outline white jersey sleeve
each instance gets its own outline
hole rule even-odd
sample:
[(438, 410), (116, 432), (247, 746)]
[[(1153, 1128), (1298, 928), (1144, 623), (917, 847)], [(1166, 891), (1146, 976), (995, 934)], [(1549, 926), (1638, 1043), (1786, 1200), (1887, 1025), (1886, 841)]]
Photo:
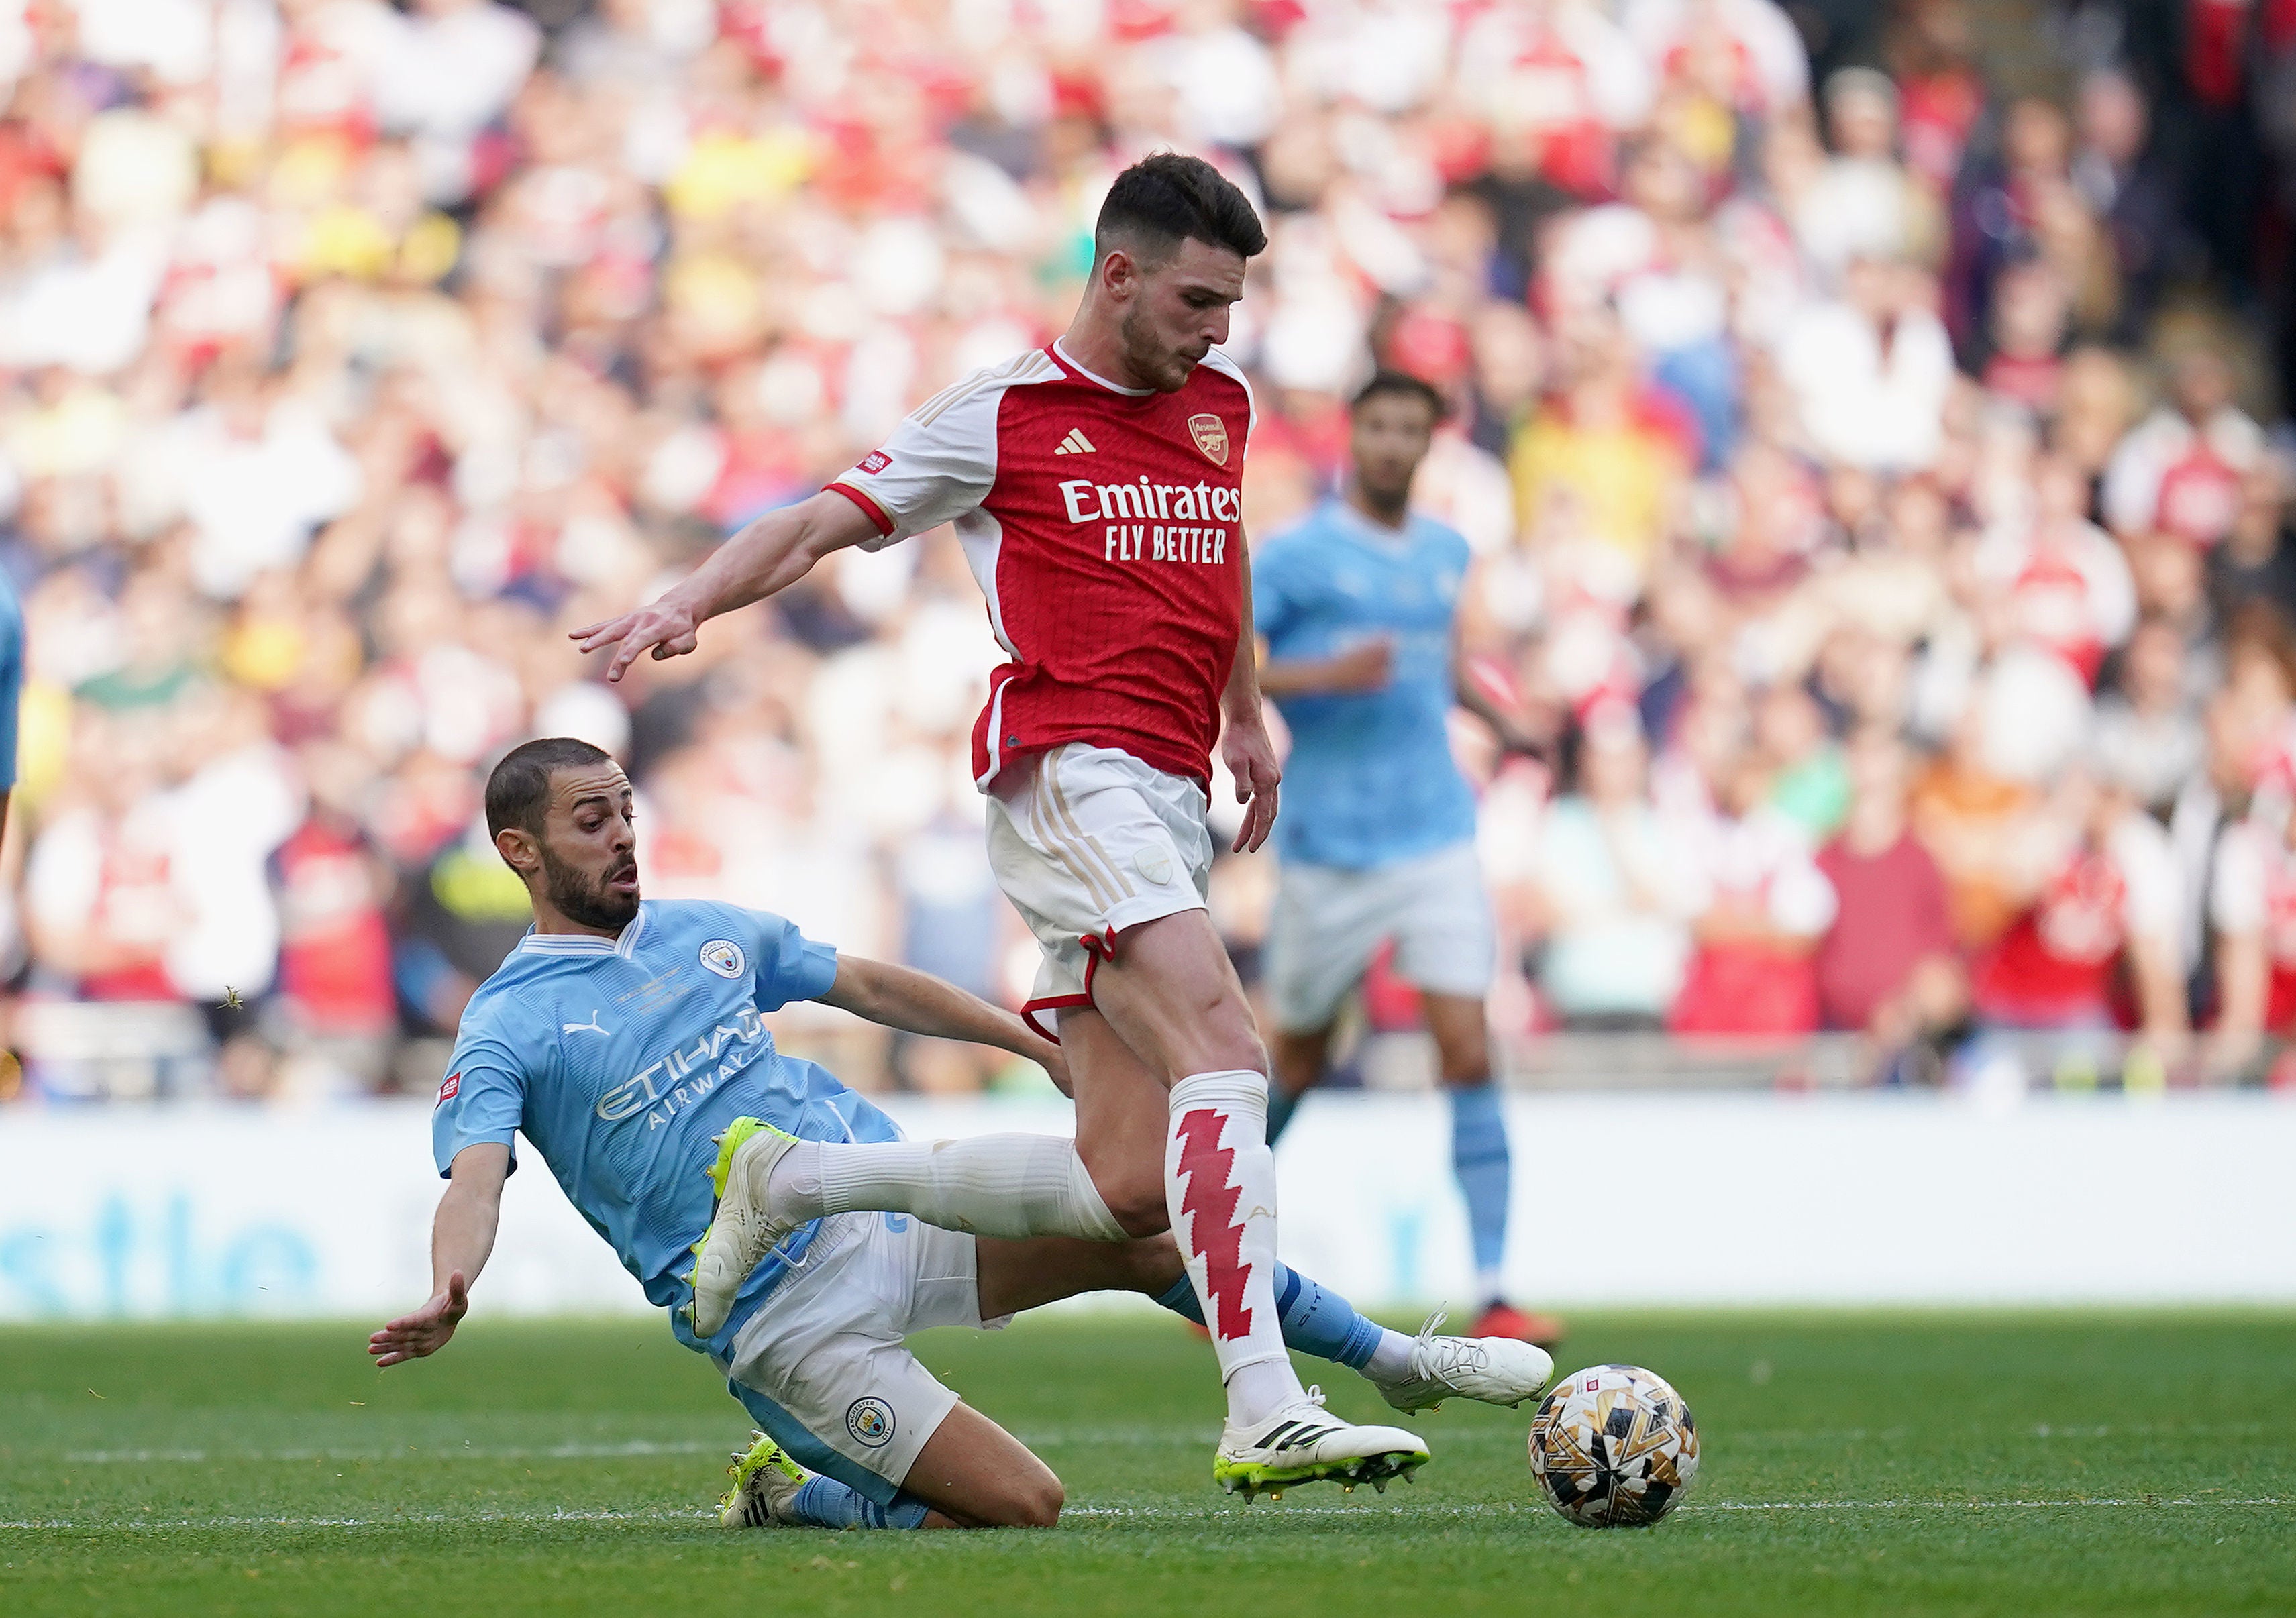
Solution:
[(976, 372), (925, 402), (903, 420), (885, 443), (826, 486), (859, 505), (879, 531), (863, 548), (874, 551), (951, 521), (979, 506), (992, 489), (997, 472), (997, 427), (1003, 395), (1008, 387), (1060, 375), (1058, 365), (1040, 350), (1031, 350), (1004, 364)]
[(1250, 438), (1256, 435), (1257, 419), (1256, 396), (1249, 378), (1240, 364), (1222, 348), (1215, 347), (1208, 350), (1203, 364), (1214, 372), (1232, 378), (1242, 388), (1246, 396), (1248, 414), (1245, 445), (1242, 447), (1240, 463), (1248, 457)]

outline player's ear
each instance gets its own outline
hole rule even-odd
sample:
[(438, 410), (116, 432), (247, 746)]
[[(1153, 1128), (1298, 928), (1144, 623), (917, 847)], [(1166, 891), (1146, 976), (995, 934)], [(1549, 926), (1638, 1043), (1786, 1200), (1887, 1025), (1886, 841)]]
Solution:
[(1106, 290), (1119, 299), (1128, 298), (1136, 291), (1141, 276), (1140, 266), (1133, 254), (1122, 247), (1111, 248), (1102, 258), (1100, 274)]
[(501, 858), (521, 878), (537, 873), (541, 865), (540, 851), (537, 839), (525, 829), (514, 826), (504, 828), (494, 835), (494, 844)]

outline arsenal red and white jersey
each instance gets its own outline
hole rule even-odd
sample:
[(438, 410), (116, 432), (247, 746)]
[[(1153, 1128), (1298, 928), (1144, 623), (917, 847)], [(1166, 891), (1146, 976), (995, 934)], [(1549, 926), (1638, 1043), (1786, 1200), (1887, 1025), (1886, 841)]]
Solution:
[(974, 373), (919, 406), (882, 445), (828, 486), (858, 504), (880, 530), (872, 550), (952, 521), (986, 598), (991, 627), (1011, 659), (991, 674), (991, 699), (973, 729), (973, 774), (984, 789), (1011, 760), (1073, 740), (1122, 750), (1161, 770), (1206, 781), (1242, 622), (1241, 475), (1254, 407), (1241, 370), (1215, 348), (1176, 394), (1120, 388), (1077, 367), (1055, 344)]

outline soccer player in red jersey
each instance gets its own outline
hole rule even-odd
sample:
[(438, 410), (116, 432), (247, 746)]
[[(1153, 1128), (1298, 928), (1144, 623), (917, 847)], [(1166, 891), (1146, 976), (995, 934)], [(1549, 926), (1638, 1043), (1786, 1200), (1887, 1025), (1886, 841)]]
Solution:
[[(1041, 1209), (1032, 1231), (1109, 1239), (1173, 1230), (1218, 1355), (1229, 1410), (1214, 1477), (1243, 1491), (1320, 1479), (1381, 1481), (1426, 1459), (1414, 1434), (1337, 1422), (1300, 1385), (1281, 1343), (1275, 1160), (1265, 1140), (1268, 1061), (1243, 992), (1206, 911), (1210, 756), (1218, 745), (1248, 811), (1234, 848), (1258, 849), (1275, 820), (1279, 774), (1255, 672), (1249, 560), (1241, 523), (1241, 471), (1254, 406), (1242, 372), (1218, 347), (1265, 233), (1247, 199), (1201, 159), (1163, 152), (1118, 176), (1095, 225), (1095, 266), (1076, 319), (1057, 342), (970, 376), (918, 407), (884, 445), (809, 500), (758, 519), (652, 606), (574, 633), (586, 651), (612, 647), (610, 681), (648, 650), (658, 659), (693, 651), (702, 622), (783, 590), (832, 551), (879, 547), (954, 522), (1005, 652), (972, 740), (975, 780), (989, 798), (989, 854), (1002, 886), (1039, 939), (1043, 964), (1023, 1015), (1063, 1042), (1078, 1109), (1072, 1154), (969, 1152), (963, 1172), (934, 1173), (932, 1155), (806, 1143), (763, 1132), (741, 1142), (694, 1275), (697, 1329), (706, 1330), (774, 1241), (826, 1206), (917, 1208), (960, 1229)], [(1442, 1339), (1484, 1359), (1514, 1345)]]

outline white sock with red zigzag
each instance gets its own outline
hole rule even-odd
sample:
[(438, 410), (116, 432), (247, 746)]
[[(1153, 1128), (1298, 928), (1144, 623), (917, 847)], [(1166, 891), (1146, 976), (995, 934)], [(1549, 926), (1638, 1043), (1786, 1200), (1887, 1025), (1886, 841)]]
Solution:
[(1190, 1075), (1172, 1087), (1164, 1181), (1172, 1228), (1212, 1337), (1227, 1395), (1230, 1422), (1239, 1426), (1253, 1426), (1304, 1394), (1284, 1347), (1275, 1292), (1276, 1264), (1276, 1179), (1274, 1156), (1265, 1140), (1267, 1080), (1255, 1070), (1226, 1070)]

